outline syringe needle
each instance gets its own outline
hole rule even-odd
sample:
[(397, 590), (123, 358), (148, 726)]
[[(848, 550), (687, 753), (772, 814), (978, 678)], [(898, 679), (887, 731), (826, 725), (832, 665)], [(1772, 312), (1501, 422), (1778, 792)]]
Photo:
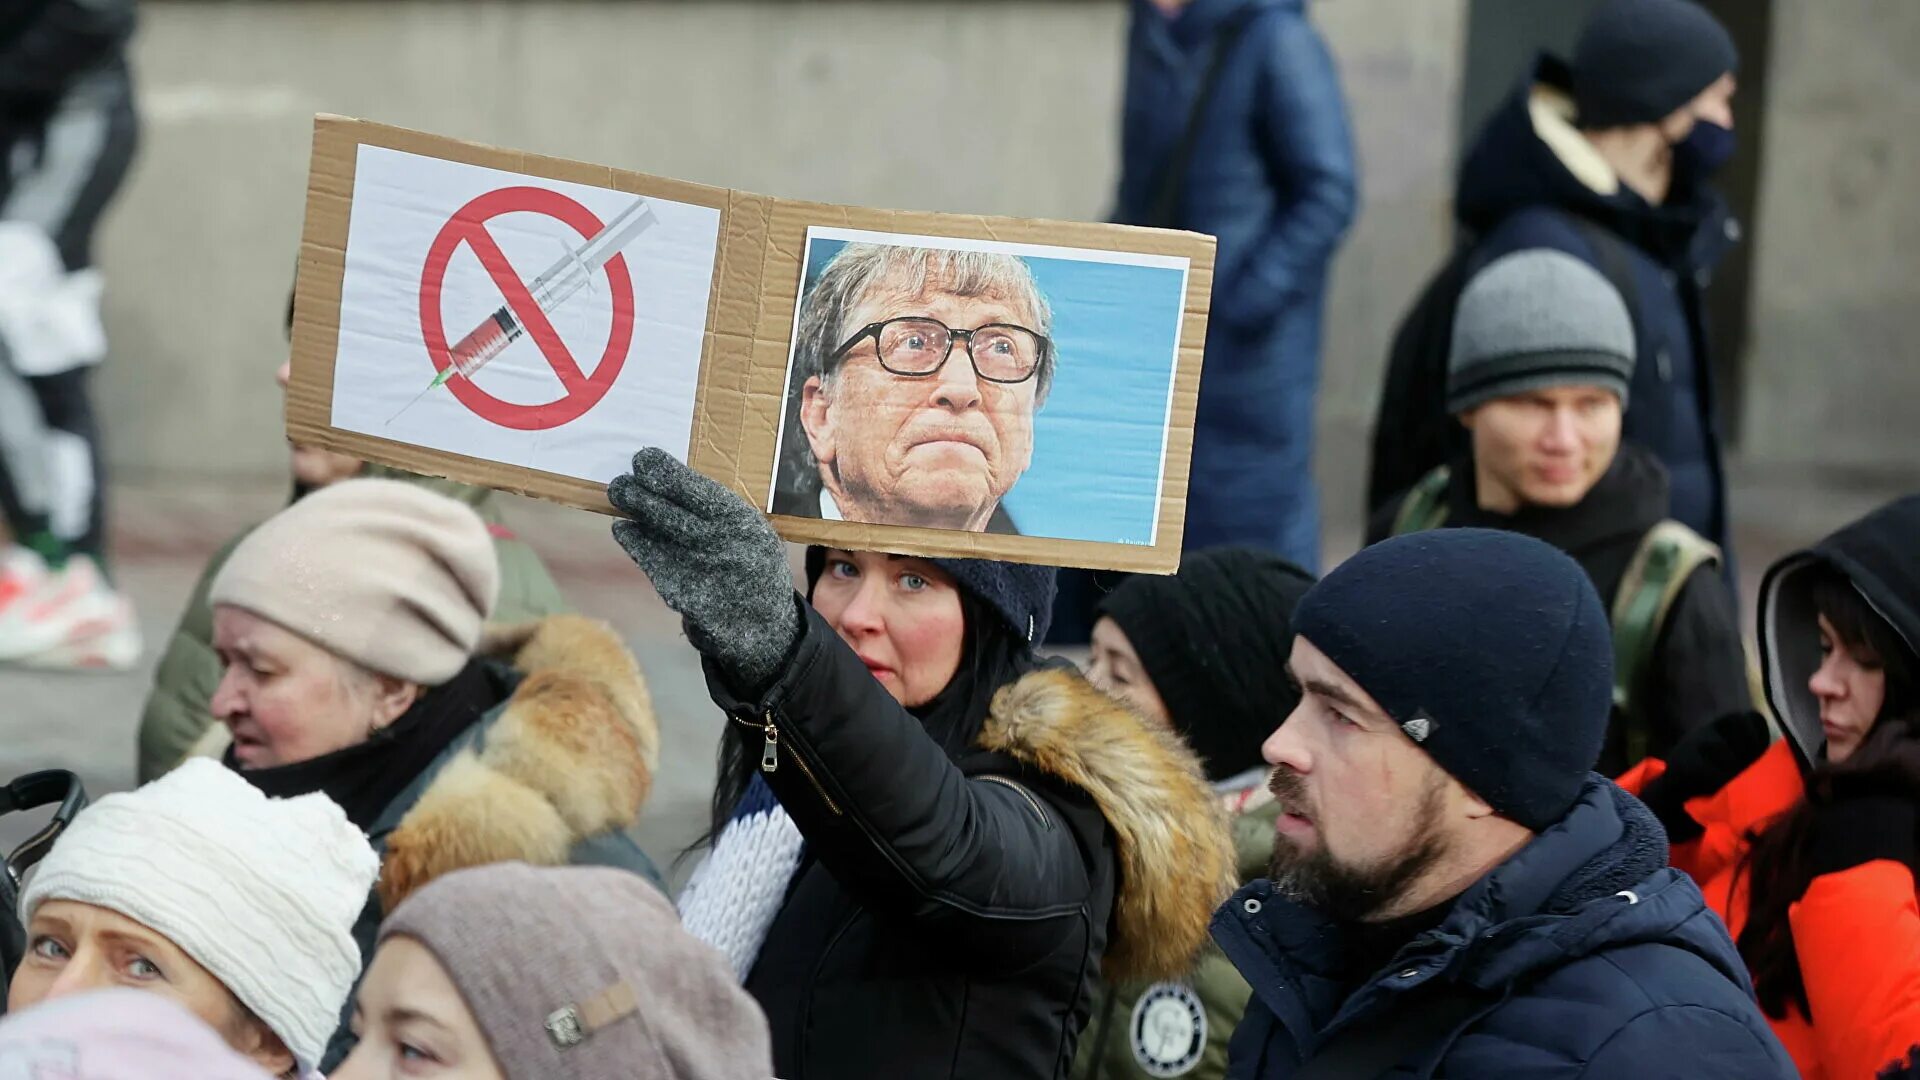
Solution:
[(427, 393), (444, 384), (453, 369), (449, 367), (441, 372), (431, 383), (392, 416), (387, 422), (388, 427), (405, 412), (425, 397)]

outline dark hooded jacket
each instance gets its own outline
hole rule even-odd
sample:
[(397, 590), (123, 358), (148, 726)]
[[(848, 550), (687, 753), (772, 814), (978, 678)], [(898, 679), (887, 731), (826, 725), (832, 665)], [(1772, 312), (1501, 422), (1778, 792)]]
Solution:
[[(1275, 449), (1309, 446), (1324, 296), (1330, 259), (1357, 212), (1356, 169), (1346, 108), (1331, 53), (1306, 16), (1304, 0), (1195, 0), (1170, 20), (1144, 0), (1134, 0), (1123, 111), (1122, 168), (1115, 219), (1123, 223), (1191, 229), (1218, 237), (1212, 307), (1197, 417), (1186, 534), (1188, 547), (1249, 543), (1310, 564), (1312, 552), (1287, 550), (1288, 523), (1272, 519), (1300, 483), (1287, 470), (1272, 468)], [(1223, 28), (1235, 34), (1196, 130), (1177, 200), (1163, 221), (1158, 213), (1167, 171), (1183, 138)]]
[[(1554, 58), (1542, 57), (1507, 103), (1494, 114), (1464, 159), (1455, 200), (1456, 221), (1477, 240), (1468, 274), (1508, 253), (1542, 247), (1566, 251), (1614, 279), (1609, 263), (1618, 257), (1634, 295), (1624, 297), (1633, 316), (1638, 347), (1624, 437), (1651, 450), (1667, 467), (1672, 483), (1672, 515), (1727, 551), (1725, 490), (1702, 297), (1715, 266), (1741, 235), (1723, 200), (1700, 179), (1677, 170), (1668, 199), (1657, 207), (1624, 185), (1573, 125), (1567, 68)], [(1583, 218), (1625, 242), (1609, 253), (1597, 249), (1575, 221)]]
[(802, 634), (786, 667), (756, 700), (740, 697), (709, 661), (709, 690), (756, 762), (770, 751), (779, 764), (762, 775), (806, 841), (805, 853), (745, 982), (771, 1024), (775, 1072), (787, 1080), (885, 1077), (1034, 1079), (1066, 1076), (1088, 1016), (1097, 973), (1118, 980), (1164, 979), (1184, 972), (1204, 943), (1210, 911), (1232, 885), (1232, 853), (1222, 816), (1193, 755), (1171, 733), (1149, 726), (1070, 669), (1043, 666), (1025, 650), (1004, 684), (965, 689), (981, 710), (934, 725), (901, 707), (818, 612), (806, 604)]
[(1307, 1058), (1343, 1029), (1379, 1025), (1389, 1009), (1419, 1009), (1436, 994), (1458, 987), (1485, 999), (1464, 1020), (1383, 1076), (1499, 1077), (1508, 1080), (1630, 1077), (1634, 1080), (1758, 1080), (1796, 1076), (1747, 989), (1747, 975), (1733, 944), (1689, 877), (1666, 866), (1666, 835), (1646, 808), (1596, 774), (1566, 816), (1460, 895), (1435, 928), (1417, 936), (1359, 990), (1344, 996), (1334, 975), (1343, 963), (1343, 929), (1325, 915), (1274, 895), (1266, 880), (1244, 888), (1214, 916), (1215, 937), (1255, 990), (1233, 1042), (1228, 1076), (1237, 1080), (1284, 1080), (1297, 1074)]
[[(1627, 569), (1647, 532), (1668, 516), (1669, 482), (1665, 467), (1645, 448), (1623, 442), (1611, 466), (1580, 503), (1570, 508), (1526, 507), (1509, 516), (1480, 509), (1471, 457), (1455, 461), (1447, 494), (1446, 526), (1501, 529), (1526, 534), (1556, 546), (1579, 562), (1610, 609)], [(1649, 754), (1660, 757), (1686, 732), (1723, 716), (1752, 708), (1738, 604), (1716, 567), (1705, 563), (1695, 570), (1674, 600), (1658, 636), (1639, 699), (1646, 711)], [(1624, 725), (1617, 715), (1609, 729), (1596, 770), (1611, 777), (1621, 775), (1630, 765)], [(1390, 502), (1370, 523), (1368, 542), (1386, 538), (1405, 496)]]

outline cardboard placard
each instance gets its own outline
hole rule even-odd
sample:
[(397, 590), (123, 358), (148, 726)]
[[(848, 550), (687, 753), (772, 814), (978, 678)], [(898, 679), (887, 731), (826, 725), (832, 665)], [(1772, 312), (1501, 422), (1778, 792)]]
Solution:
[(507, 150), (351, 119), (317, 116), (296, 299), (287, 422), (290, 439), (398, 467), (609, 513), (604, 486), (642, 445), (660, 445), (762, 509), (787, 540), (855, 549), (1167, 573), (1177, 568), (1214, 250), (1211, 236), (1122, 226), (869, 209), (791, 201)]

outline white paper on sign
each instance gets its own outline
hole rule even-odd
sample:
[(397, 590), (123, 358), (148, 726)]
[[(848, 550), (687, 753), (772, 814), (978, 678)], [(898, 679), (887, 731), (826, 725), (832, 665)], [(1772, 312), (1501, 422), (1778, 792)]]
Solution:
[[(360, 145), (358, 152), (343, 281), (331, 420), (341, 429), (601, 483), (625, 471), (635, 450), (657, 445), (686, 460), (721, 216), (716, 209)], [(441, 367), (451, 362), (464, 372), (428, 391)]]

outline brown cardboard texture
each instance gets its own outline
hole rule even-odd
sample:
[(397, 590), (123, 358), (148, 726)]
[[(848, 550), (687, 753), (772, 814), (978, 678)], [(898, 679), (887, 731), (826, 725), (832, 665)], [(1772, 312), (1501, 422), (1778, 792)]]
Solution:
[[(1178, 567), (1214, 250), (1211, 236), (1119, 226), (837, 206), (774, 198), (483, 145), (343, 117), (317, 116), (296, 296), (287, 423), (290, 439), (398, 467), (610, 514), (604, 483), (641, 444), (663, 445), (766, 512), (785, 539), (852, 549), (1167, 573)], [(899, 478), (869, 467), (896, 462), (882, 447), (909, 446)], [(480, 372), (461, 365), (493, 347), (504, 359)], [(450, 364), (459, 371), (443, 387), (419, 389)], [(570, 249), (570, 256), (541, 276), (527, 271)]]

